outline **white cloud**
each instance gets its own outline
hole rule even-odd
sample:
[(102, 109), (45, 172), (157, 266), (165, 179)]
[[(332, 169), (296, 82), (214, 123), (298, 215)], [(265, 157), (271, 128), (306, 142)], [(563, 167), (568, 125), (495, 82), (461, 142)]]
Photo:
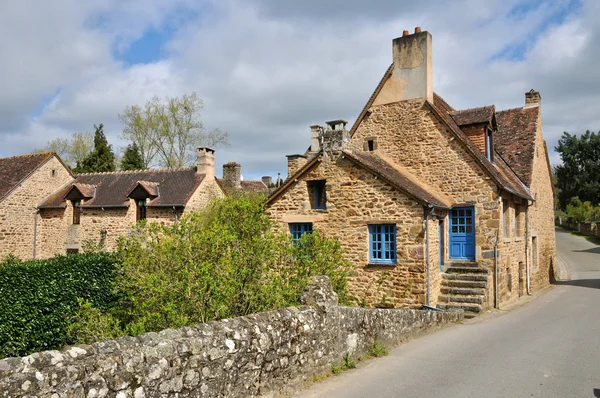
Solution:
[[(566, 6), (563, 0), (544, 2), (534, 11), (508, 14), (518, 0), (485, 2), (470, 0), (451, 2), (404, 3), (382, 0), (369, 5), (362, 1), (340, 1), (220, 0), (209, 3), (189, 0), (119, 2), (60, 0), (58, 6), (32, 11), (17, 1), (0, 4), (0, 51), (10, 62), (0, 63), (0, 74), (8, 86), (0, 94), (0, 156), (27, 152), (48, 139), (74, 131), (91, 130), (93, 124), (103, 122), (110, 141), (120, 146), (117, 114), (127, 105), (141, 104), (154, 95), (177, 95), (195, 90), (206, 102), (205, 121), (208, 128), (218, 127), (229, 132), (231, 147), (217, 150), (218, 162), (241, 161), (246, 178), (285, 171), (285, 154), (301, 152), (309, 145), (309, 125), (343, 117), (353, 122), (391, 60), (391, 39), (419, 25), (432, 33), (434, 42), (434, 88), (457, 108), (496, 103), (498, 109), (523, 105), (525, 91), (534, 88), (542, 92), (545, 135), (551, 149), (563, 130), (578, 132), (599, 126), (594, 104), (600, 99), (598, 62), (600, 58), (599, 30), (593, 20), (600, 6), (589, 0), (563, 20), (555, 17)], [(181, 26), (165, 49), (166, 59), (149, 64), (128, 67), (114, 58), (115, 49), (122, 53), (149, 28), (175, 24)], [(506, 58), (515, 47), (520, 56)], [(47, 97), (58, 94), (47, 103)]]

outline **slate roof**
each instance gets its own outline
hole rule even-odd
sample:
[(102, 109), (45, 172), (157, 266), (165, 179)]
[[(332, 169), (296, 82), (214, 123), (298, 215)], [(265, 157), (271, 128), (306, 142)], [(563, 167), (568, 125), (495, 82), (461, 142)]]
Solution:
[(504, 159), (510, 165), (512, 169), (526, 185), (530, 186), (532, 182), (533, 161), (535, 150), (535, 142), (539, 112), (540, 107), (528, 107), (524, 108), (516, 108), (497, 112), (496, 116), (498, 124), (498, 130), (495, 136), (494, 141), (495, 149)]
[(9, 157), (7, 158), (0, 158), (0, 201), (4, 199), (10, 193), (42, 165), (56, 154), (53, 152), (43, 152), (45, 153), (40, 153)]
[(370, 171), (423, 204), (429, 204), (436, 207), (448, 209), (452, 206), (452, 200), (443, 194), (436, 191), (419, 180), (403, 167), (394, 164), (374, 154), (367, 152), (357, 152), (343, 151), (344, 155), (352, 161)]
[(187, 168), (185, 169), (173, 169), (151, 170), (88, 174), (77, 175), (74, 180), (67, 184), (47, 198), (40, 207), (42, 209), (47, 208), (66, 207), (66, 202), (64, 197), (74, 184), (81, 184), (94, 185), (96, 189), (94, 197), (81, 203), (81, 207), (129, 207), (129, 200), (127, 196), (138, 183), (147, 188), (157, 185), (158, 196), (148, 201), (148, 207), (175, 206), (180, 207), (184, 206), (206, 176), (195, 172), (195, 168)]
[(462, 126), (481, 123), (491, 123), (494, 117), (495, 111), (495, 105), (490, 105), (492, 106), (487, 106), (456, 111), (452, 111), (449, 113), (458, 126)]

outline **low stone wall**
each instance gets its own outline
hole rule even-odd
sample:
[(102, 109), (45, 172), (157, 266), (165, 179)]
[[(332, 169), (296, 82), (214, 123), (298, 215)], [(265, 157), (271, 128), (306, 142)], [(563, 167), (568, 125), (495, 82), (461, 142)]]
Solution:
[(570, 229), (579, 232), (584, 235), (600, 237), (600, 228), (598, 228), (598, 224), (595, 222), (568, 222), (565, 218), (561, 217), (556, 217), (556, 224)]
[(33, 354), (26, 357), (0, 360), (0, 397), (169, 397), (244, 397), (288, 394), (326, 373), (348, 353), (355, 357), (365, 354), (376, 339), (390, 346), (426, 330), (463, 319), (463, 312), (445, 313), (429, 311), (370, 309), (339, 307), (327, 277), (317, 277), (304, 294), (303, 301), (306, 305), (187, 327), (97, 343), (90, 346), (73, 346), (60, 351), (49, 351)]

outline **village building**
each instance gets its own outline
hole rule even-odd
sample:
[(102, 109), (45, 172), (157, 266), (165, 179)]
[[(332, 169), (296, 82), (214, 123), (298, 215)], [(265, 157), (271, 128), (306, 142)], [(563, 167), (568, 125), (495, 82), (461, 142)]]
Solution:
[(230, 176), (231, 163), (224, 166), (225, 179), (216, 179), (215, 174), (215, 152), (212, 148), (202, 147), (197, 149), (197, 163), (195, 167), (174, 169), (157, 169), (73, 175), (68, 168), (55, 153), (34, 154), (0, 159), (0, 260), (11, 254), (22, 259), (49, 258), (59, 254), (79, 253), (87, 243), (108, 250), (115, 249), (119, 237), (130, 233), (137, 221), (144, 220), (166, 224), (174, 223), (184, 214), (202, 209), (214, 199), (224, 197), (228, 188), (266, 193), (268, 188), (260, 181), (238, 181), (241, 177), (241, 166), (235, 162), (236, 175)]
[(549, 284), (555, 263), (555, 246), (553, 216), (553, 188), (547, 150), (542, 134), (541, 97), (534, 89), (525, 94), (525, 106), (498, 112), (493, 105), (457, 111), (433, 91), (431, 35), (418, 29), (393, 40), (393, 61), (350, 130), (342, 119), (328, 122), (326, 127), (311, 125), (311, 147), (306, 153), (288, 156), (288, 179), (267, 200), (267, 214), (295, 238), (315, 230), (338, 240), (354, 267), (349, 279), (350, 292), (358, 302), (373, 306), (462, 308), (471, 316), (493, 306), (503, 305)]

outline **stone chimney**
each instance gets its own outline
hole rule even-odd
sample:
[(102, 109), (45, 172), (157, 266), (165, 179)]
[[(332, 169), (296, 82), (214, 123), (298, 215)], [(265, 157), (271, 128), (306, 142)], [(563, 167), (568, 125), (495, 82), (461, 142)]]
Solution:
[(264, 184), (269, 188), (272, 183), (272, 177), (270, 176), (263, 176), (261, 179)]
[(533, 89), (532, 88), (529, 92), (525, 93), (525, 107), (528, 107), (541, 105), (541, 94)]
[(320, 148), (320, 141), (321, 135), (323, 132), (323, 127), (319, 125), (312, 125), (311, 127), (310, 125), (311, 133), (311, 147), (310, 151), (314, 153), (319, 152)]
[(402, 37), (397, 38), (393, 40), (393, 70), (390, 84), (394, 93), (395, 100), (398, 101), (419, 98), (427, 99), (428, 101), (433, 102), (432, 48), (432, 37), (427, 31), (422, 32), (420, 27), (416, 27), (414, 35), (405, 30)]
[(241, 188), (241, 164), (234, 162), (230, 162), (223, 165), (223, 179), (227, 186), (235, 188)]
[(322, 134), (321, 142), (322, 144), (322, 148), (324, 152), (336, 152), (344, 149), (350, 141), (350, 137), (348, 129), (346, 130), (347, 121), (343, 120), (335, 120), (326, 122), (327, 128)]
[(200, 147), (196, 149), (197, 157), (197, 174), (205, 174), (207, 178), (214, 178), (215, 160), (215, 150), (211, 148), (207, 147)]
[(288, 155), (286, 156), (288, 161), (288, 178), (292, 176), (296, 171), (306, 164), (308, 158), (304, 155), (298, 154), (294, 154), (292, 155)]

